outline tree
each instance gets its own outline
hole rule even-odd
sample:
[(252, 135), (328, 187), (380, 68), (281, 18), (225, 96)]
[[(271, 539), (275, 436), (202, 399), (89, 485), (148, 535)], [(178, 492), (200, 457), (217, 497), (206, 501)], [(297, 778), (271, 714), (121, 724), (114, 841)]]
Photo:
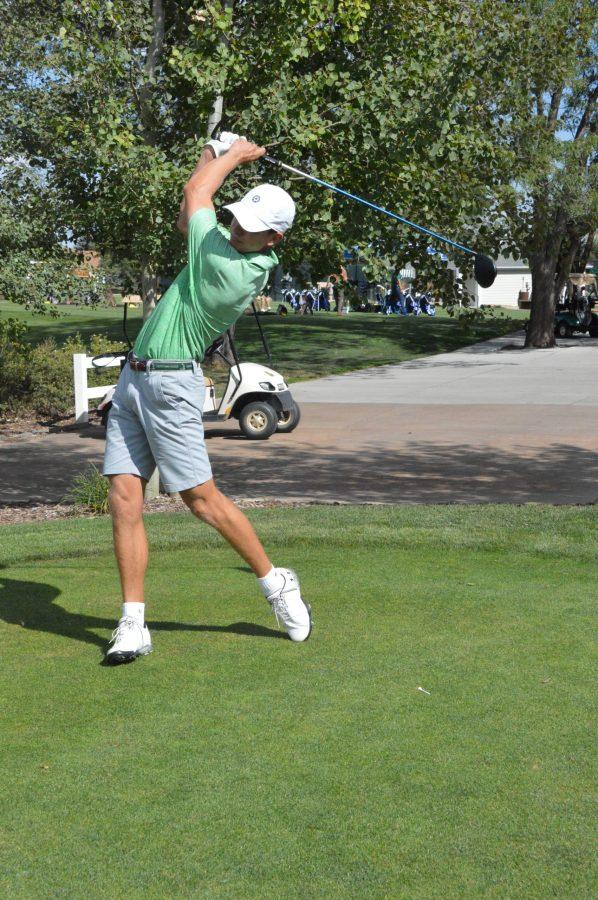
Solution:
[(47, 223), (53, 219), (52, 211), (56, 202), (56, 198), (40, 173), (21, 159), (9, 157), (4, 159), (0, 172), (0, 298), (12, 300), (40, 312), (55, 312), (53, 303), (69, 301), (92, 303), (100, 301), (106, 290), (95, 270), (89, 269), (89, 277), (79, 277), (75, 271), (80, 260), (78, 255), (57, 243), (56, 236)]
[(509, 105), (508, 115), (499, 117), (497, 140), (513, 158), (513, 176), (498, 191), (497, 218), (509, 249), (529, 260), (532, 277), (532, 307), (526, 342), (527, 347), (548, 347), (554, 345), (554, 313), (556, 300), (570, 273), (572, 264), (586, 235), (595, 229), (598, 219), (598, 187), (595, 162), (598, 149), (596, 107), (598, 84), (596, 64), (596, 6), (589, 0), (529, 0), (516, 6), (506, 3), (496, 5), (496, 18), (517, 41), (521, 59), (511, 72), (504, 96)]
[[(40, 8), (26, 0), (2, 0), (7, 43), (0, 53), (0, 83), (9, 86), (0, 140), (41, 167), (60, 201), (53, 210), (53, 232), (71, 236), (79, 243), (139, 260), (146, 313), (155, 301), (159, 272), (171, 275), (183, 264), (185, 247), (174, 227), (182, 185), (193, 167), (208, 128), (222, 115), (222, 126), (265, 142), (274, 154), (452, 236), (485, 243), (483, 249), (494, 251), (500, 238), (484, 224), (496, 205), (495, 188), (507, 179), (509, 157), (494, 141), (495, 99), (504, 80), (504, 61), (483, 51), (495, 37), (486, 26), (493, 3), (456, 0), (367, 2), (363, 0), (278, 0), (176, 3), (171, 0), (53, 1)], [(424, 278), (433, 277), (453, 293), (452, 277), (439, 256), (429, 256), (427, 238), (264, 165), (256, 171), (238, 171), (226, 184), (221, 200), (233, 199), (261, 177), (287, 187), (299, 203), (297, 223), (284, 244), (284, 267), (293, 271), (305, 257), (322, 273), (336, 268), (343, 248), (358, 244), (370, 261), (372, 277), (388, 262), (413, 262)], [(470, 259), (455, 255), (464, 270)]]

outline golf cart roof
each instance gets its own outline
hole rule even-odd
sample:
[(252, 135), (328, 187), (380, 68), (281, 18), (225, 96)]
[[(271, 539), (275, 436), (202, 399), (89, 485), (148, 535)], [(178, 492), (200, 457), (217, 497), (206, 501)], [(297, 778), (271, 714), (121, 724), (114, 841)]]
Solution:
[(595, 274), (589, 273), (578, 273), (576, 274), (571, 274), (569, 277), (569, 281), (573, 284), (579, 286), (583, 286), (583, 285), (596, 287), (597, 283), (597, 279)]

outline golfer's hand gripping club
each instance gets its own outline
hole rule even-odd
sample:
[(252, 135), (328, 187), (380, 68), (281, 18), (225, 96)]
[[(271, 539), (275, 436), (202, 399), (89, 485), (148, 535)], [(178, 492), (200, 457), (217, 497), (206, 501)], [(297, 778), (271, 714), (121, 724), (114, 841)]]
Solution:
[(265, 155), (266, 149), (249, 140), (244, 136), (240, 136), (231, 132), (221, 132), (204, 145), (211, 149), (216, 159), (233, 151), (231, 156), (236, 158), (237, 164), (252, 162)]
[(260, 146), (244, 138), (238, 138), (231, 146), (228, 153), (236, 160), (237, 164), (242, 164), (252, 162), (262, 157), (266, 154), (266, 148)]
[(214, 154), (215, 158), (218, 158), (227, 152), (234, 142), (238, 140), (241, 137), (235, 133), (223, 131), (215, 138), (208, 141), (205, 146), (210, 147)]

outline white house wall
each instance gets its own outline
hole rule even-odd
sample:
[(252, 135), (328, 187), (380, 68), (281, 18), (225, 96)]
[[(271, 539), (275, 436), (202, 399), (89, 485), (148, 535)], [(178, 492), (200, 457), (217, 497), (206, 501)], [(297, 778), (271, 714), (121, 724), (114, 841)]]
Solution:
[(517, 308), (519, 292), (531, 289), (531, 278), (530, 273), (499, 271), (493, 285), (488, 288), (478, 288), (478, 305), (486, 305), (510, 307)]

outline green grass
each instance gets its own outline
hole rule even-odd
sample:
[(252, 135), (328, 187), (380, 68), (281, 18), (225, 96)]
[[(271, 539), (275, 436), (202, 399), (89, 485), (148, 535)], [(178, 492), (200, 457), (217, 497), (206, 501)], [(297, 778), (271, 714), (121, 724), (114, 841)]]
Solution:
[[(102, 334), (119, 342), (123, 340), (122, 325), (123, 311), (122, 306), (110, 307), (61, 306), (57, 307), (58, 315), (38, 314), (9, 301), (0, 301), (0, 319), (15, 318), (27, 324), (29, 331), (27, 337), (33, 343), (37, 343), (46, 338), (53, 337), (59, 344), (78, 333), (87, 340), (93, 334)], [(130, 335), (136, 335), (141, 325), (141, 312), (136, 309), (129, 309)]]
[[(270, 315), (260, 317), (271, 347), (274, 366), (290, 380), (298, 380), (378, 365), (401, 362), (416, 357), (449, 351), (520, 328), (529, 314), (517, 310), (497, 311), (496, 316), (465, 330), (441, 309), (437, 317), (385, 317), (374, 314), (355, 313), (341, 317), (329, 312), (300, 317), (291, 315), (283, 319)], [(60, 316), (56, 318), (29, 313), (12, 303), (0, 302), (0, 318), (15, 316), (30, 326), (30, 338), (34, 343), (50, 335), (60, 342), (77, 332), (87, 338), (94, 333), (102, 333), (118, 342), (122, 340), (122, 308), (100, 308), (60, 307)], [(264, 358), (255, 320), (251, 317), (242, 317), (237, 327), (237, 341), (241, 359), (259, 360)], [(141, 325), (141, 313), (132, 311), (128, 329), (130, 337), (134, 339)]]
[(5, 897), (452, 898), (594, 897), (591, 844), (593, 774), (591, 619), (598, 568), (595, 551), (596, 515), (592, 508), (441, 507), (262, 509), (250, 514), (275, 561), (296, 567), (314, 608), (315, 634), (305, 646), (281, 639), (250, 575), (214, 533), (182, 514), (148, 518), (152, 548), (148, 615), (156, 652), (132, 665), (113, 669), (100, 666), (101, 652), (118, 612), (117, 580), (110, 552), (110, 522), (105, 518), (3, 528), (0, 554), (2, 801), (0, 820), (0, 893)]

